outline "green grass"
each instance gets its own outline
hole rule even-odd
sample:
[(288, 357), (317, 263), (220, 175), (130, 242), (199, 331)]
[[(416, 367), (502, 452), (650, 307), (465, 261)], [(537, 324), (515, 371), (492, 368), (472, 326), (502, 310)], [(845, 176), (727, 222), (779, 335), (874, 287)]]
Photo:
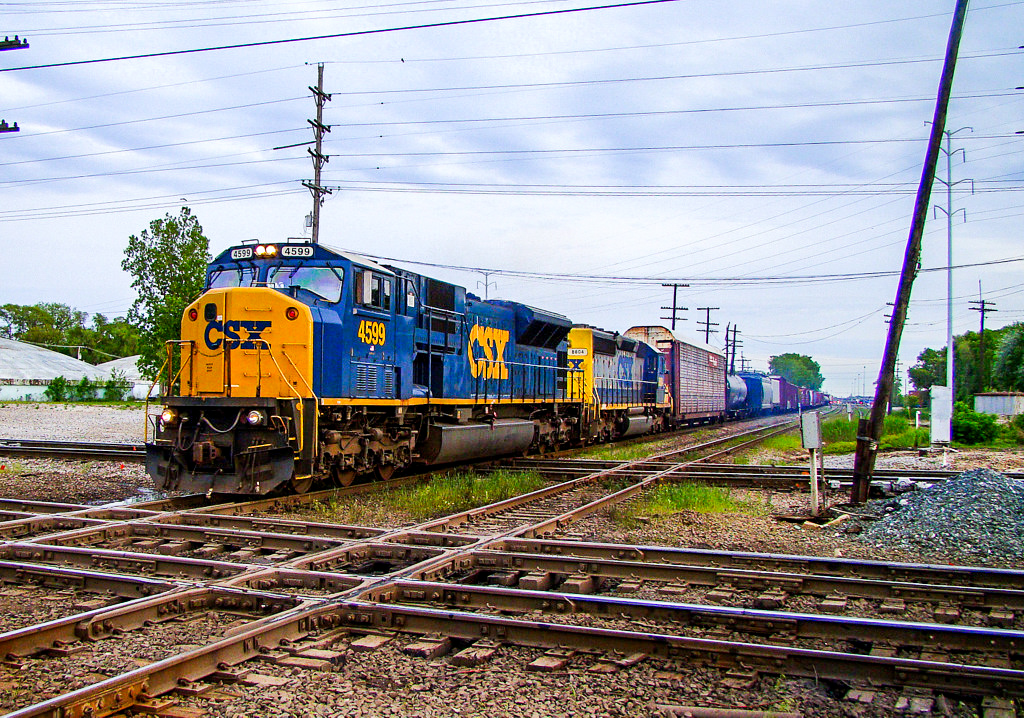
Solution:
[(692, 511), (702, 513), (739, 513), (759, 515), (764, 513), (765, 508), (759, 504), (735, 499), (727, 488), (693, 484), (660, 485), (640, 500), (624, 506), (614, 507), (610, 512), (612, 520), (627, 526), (635, 525), (639, 517), (662, 518), (686, 511)]
[(628, 461), (646, 458), (672, 446), (676, 440), (664, 440), (656, 442), (619, 446), (610, 444), (595, 446), (580, 454), (577, 458), (586, 459), (615, 460)]
[(801, 437), (794, 433), (787, 433), (770, 437), (761, 442), (759, 446), (764, 450), (783, 451), (801, 450)]
[(492, 503), (539, 489), (547, 483), (539, 473), (526, 471), (498, 471), (485, 475), (468, 472), (455, 472), (434, 478), (430, 482), (392, 492), (388, 499), (389, 505), (396, 509), (406, 512), (416, 519), (424, 519), (448, 514)]
[(314, 502), (308, 512), (317, 520), (350, 524), (371, 524), (383, 521), (418, 521), (437, 517), (492, 503), (539, 489), (548, 484), (538, 472), (497, 471), (484, 475), (468, 472), (454, 472), (436, 477), (425, 483), (393, 489), (378, 494)]

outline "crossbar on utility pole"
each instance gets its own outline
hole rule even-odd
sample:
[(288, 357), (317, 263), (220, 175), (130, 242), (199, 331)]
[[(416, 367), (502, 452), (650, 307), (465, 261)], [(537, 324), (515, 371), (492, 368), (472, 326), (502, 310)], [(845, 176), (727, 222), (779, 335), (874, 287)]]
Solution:
[(717, 330), (712, 330), (711, 326), (719, 326), (719, 323), (714, 323), (710, 322), (710, 312), (713, 310), (719, 310), (721, 307), (697, 307), (697, 311), (702, 311), (706, 312), (706, 319), (703, 321), (697, 321), (698, 325), (703, 326), (705, 335), (705, 344), (709, 344), (710, 333), (717, 333)]
[(921, 251), (921, 243), (933, 181), (944, 129), (959, 45), (967, 10), (968, 0), (957, 0), (949, 35), (927, 151), (918, 191), (902, 269), (885, 348), (876, 386), (875, 398), (869, 419), (859, 421), (851, 500), (853, 504), (866, 502), (878, 444), (882, 432), (888, 399), (892, 391), (895, 363), (908, 310), (912, 286), (917, 272)]
[[(670, 284), (666, 283), (661, 286), (673, 288), (673, 298), (671, 307), (662, 306), (661, 309), (671, 311), (671, 317), (662, 317), (662, 319), (671, 320), (671, 325), (670, 327), (673, 332), (676, 328), (677, 314), (680, 311), (687, 311), (688, 307), (677, 307), (677, 294), (680, 287), (687, 288), (689, 284), (682, 284), (674, 283)], [(685, 321), (685, 317), (678, 320)]]
[(324, 66), (321, 62), (318, 66), (318, 82), (316, 87), (309, 86), (309, 90), (313, 93), (316, 105), (316, 120), (307, 120), (313, 128), (315, 139), (315, 149), (307, 149), (313, 160), (314, 172), (314, 178), (312, 182), (305, 181), (301, 183), (311, 191), (313, 199), (312, 226), (312, 243), (317, 245), (319, 236), (320, 214), (320, 208), (323, 202), (324, 195), (331, 194), (332, 190), (321, 185), (321, 172), (323, 165), (329, 161), (329, 156), (322, 154), (322, 142), (324, 134), (331, 131), (331, 126), (323, 124), (323, 109), (326, 102), (331, 100), (331, 95), (323, 92), (323, 76)]

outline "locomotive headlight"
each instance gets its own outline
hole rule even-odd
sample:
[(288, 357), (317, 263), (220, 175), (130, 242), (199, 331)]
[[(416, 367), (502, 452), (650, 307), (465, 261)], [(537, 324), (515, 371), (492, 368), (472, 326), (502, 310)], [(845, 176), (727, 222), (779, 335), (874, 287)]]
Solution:
[(266, 423), (266, 416), (262, 411), (256, 410), (250, 410), (245, 417), (245, 420), (249, 425), (256, 426), (262, 425)]
[(266, 255), (266, 247), (263, 245), (259, 245), (254, 249), (255, 256), (262, 257)]
[(179, 417), (178, 412), (171, 408), (166, 408), (161, 414), (160, 420), (162, 425), (168, 427), (172, 427), (177, 424)]
[(274, 245), (266, 245), (265, 249), (267, 257), (273, 257), (277, 255), (277, 247)]

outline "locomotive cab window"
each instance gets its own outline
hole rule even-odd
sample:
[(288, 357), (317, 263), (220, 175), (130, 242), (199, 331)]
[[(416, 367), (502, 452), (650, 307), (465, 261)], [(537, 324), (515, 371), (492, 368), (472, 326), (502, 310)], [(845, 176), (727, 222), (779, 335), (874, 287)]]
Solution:
[(256, 272), (255, 268), (249, 267), (233, 267), (231, 268), (216, 270), (211, 273), (209, 283), (207, 289), (254, 286), (256, 278)]
[(293, 296), (300, 298), (300, 290), (311, 293), (317, 298), (332, 303), (338, 302), (341, 298), (343, 282), (336, 270), (329, 267), (289, 266), (277, 266), (271, 270), (268, 279), (268, 286), (285, 290), (290, 290)]
[(363, 271), (361, 275), (358, 284), (360, 295), (357, 299), (361, 303), (370, 307), (386, 311), (390, 311), (392, 304), (392, 279), (369, 271)]

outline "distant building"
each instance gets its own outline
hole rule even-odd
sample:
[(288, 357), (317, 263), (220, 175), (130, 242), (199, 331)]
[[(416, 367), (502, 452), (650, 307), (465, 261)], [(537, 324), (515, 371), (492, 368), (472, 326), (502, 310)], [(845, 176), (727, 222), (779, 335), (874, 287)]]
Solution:
[(976, 412), (1009, 417), (1024, 414), (1024, 393), (1018, 392), (987, 392), (976, 394), (974, 398), (974, 407)]
[(62, 376), (70, 382), (77, 383), (85, 376), (92, 381), (105, 381), (110, 374), (99, 368), (66, 355), (29, 344), (8, 339), (0, 338), (0, 400), (22, 400), (37, 401), (46, 399), (45, 390), (54, 378)]
[(153, 388), (153, 396), (159, 396), (159, 387), (153, 387), (153, 382), (144, 378), (137, 365), (140, 355), (135, 355), (114, 360), (97, 365), (96, 368), (104, 371), (108, 378), (113, 376), (114, 371), (119, 376), (132, 383), (132, 398), (139, 400), (145, 400), (148, 392)]

